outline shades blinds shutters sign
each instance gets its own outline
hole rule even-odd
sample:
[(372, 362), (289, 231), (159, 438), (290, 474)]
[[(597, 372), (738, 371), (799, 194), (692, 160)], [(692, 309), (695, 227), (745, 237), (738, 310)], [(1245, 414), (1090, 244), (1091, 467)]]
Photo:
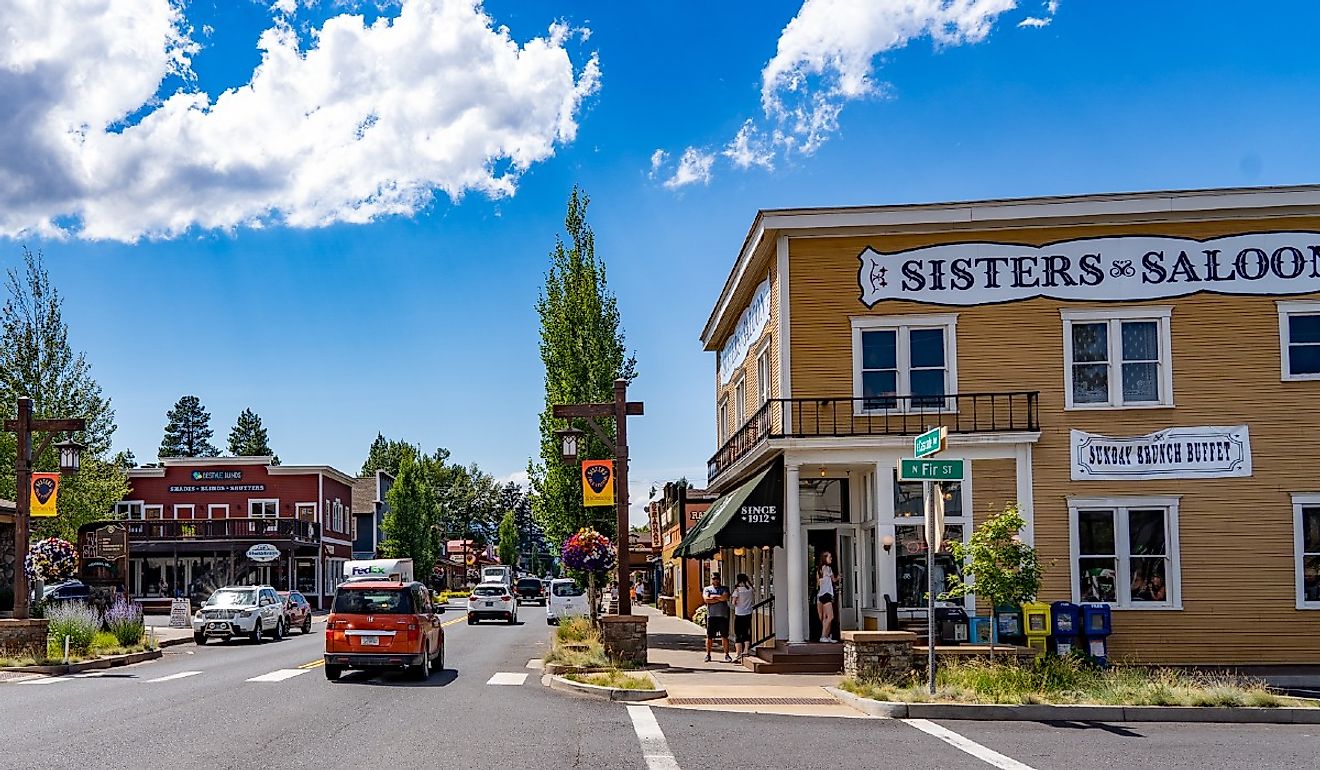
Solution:
[(1226, 427), (1180, 427), (1136, 437), (1110, 437), (1075, 430), (1071, 432), (1071, 480), (1122, 480), (1193, 479), (1247, 477), (1253, 475), (1248, 427), (1241, 425)]
[(948, 244), (886, 254), (867, 247), (859, 256), (860, 300), (869, 307), (883, 300), (904, 300), (943, 305), (970, 306), (1045, 297), (1068, 300), (1123, 301), (1167, 298), (1207, 292), (1237, 295), (1289, 295), (1320, 291), (1320, 232), (1269, 232), (1222, 237), (1205, 240), (1151, 236), (1123, 236), (1070, 240), (1038, 247), (1000, 243), (970, 243)]
[(770, 282), (768, 277), (757, 288), (749, 304), (740, 317), (730, 337), (720, 352), (719, 361), (720, 384), (728, 384), (737, 368), (745, 361), (753, 343), (759, 339), (770, 319)]

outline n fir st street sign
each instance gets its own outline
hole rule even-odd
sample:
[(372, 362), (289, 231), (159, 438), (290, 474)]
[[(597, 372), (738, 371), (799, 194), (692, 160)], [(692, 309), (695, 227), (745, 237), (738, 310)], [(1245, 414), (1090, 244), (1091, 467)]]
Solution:
[(900, 481), (961, 481), (964, 476), (964, 459), (938, 459), (904, 458), (899, 461), (898, 473)]
[(947, 434), (947, 430), (943, 425), (927, 431), (915, 437), (913, 441), (914, 457), (920, 459), (937, 453), (945, 449)]

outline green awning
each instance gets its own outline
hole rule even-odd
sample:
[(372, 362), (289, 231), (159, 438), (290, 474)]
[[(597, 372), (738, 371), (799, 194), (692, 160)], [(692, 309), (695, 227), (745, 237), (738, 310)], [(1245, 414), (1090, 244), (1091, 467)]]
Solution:
[(704, 558), (723, 548), (777, 546), (782, 543), (782, 526), (780, 518), (782, 491), (778, 482), (779, 474), (772, 473), (778, 466), (771, 466), (738, 487), (717, 499), (694, 529), (689, 532), (673, 553), (677, 556), (687, 558)]

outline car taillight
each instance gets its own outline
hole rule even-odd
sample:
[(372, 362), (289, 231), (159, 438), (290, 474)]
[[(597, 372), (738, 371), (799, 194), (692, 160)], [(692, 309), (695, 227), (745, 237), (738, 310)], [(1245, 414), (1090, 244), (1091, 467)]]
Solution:
[(507, 601), (511, 601), (512, 597), (508, 595), (501, 596), (501, 600), (507, 602)]
[(474, 602), (479, 600), (478, 596), (474, 594), (469, 596), (469, 601), (473, 601)]

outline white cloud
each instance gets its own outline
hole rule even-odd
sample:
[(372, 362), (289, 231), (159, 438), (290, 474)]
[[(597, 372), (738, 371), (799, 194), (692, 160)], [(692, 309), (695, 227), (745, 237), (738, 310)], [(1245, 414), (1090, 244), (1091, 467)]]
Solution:
[(755, 165), (770, 170), (774, 168), (774, 151), (769, 142), (756, 127), (751, 119), (747, 119), (732, 140), (721, 153), (738, 168), (745, 169)]
[(680, 157), (674, 174), (663, 183), (667, 189), (677, 189), (695, 183), (708, 184), (712, 176), (712, 168), (715, 158), (713, 154), (701, 151), (693, 147), (687, 147)]
[(668, 160), (670, 154), (662, 149), (657, 149), (651, 154), (649, 178), (654, 179)]
[(1018, 23), (1018, 28), (1042, 28), (1049, 25), (1057, 12), (1059, 5), (1058, 0), (1048, 0), (1042, 4), (1045, 9), (1045, 16), (1041, 17), (1027, 17)]
[[(437, 189), (455, 200), (471, 190), (493, 197), (513, 195), (521, 173), (575, 138), (583, 101), (600, 87), (600, 66), (594, 53), (576, 68), (566, 47), (573, 32), (561, 24), (520, 45), (472, 0), (404, 0), (395, 15), (365, 26), (362, 17), (343, 14), (327, 20), (304, 50), (286, 20), (277, 15), (260, 37), (261, 60), (248, 83), (211, 98), (191, 86), (157, 99), (163, 79), (178, 74), (191, 84), (190, 57), (197, 49), (178, 0), (6, 0), (4, 45), (0, 50), (0, 196), (0, 235), (46, 234), (121, 240), (177, 236), (193, 228), (259, 227), (274, 223), (309, 227), (414, 213), (431, 202)], [(292, 0), (274, 0), (279, 11), (297, 4)]]
[(496, 479), (497, 483), (502, 486), (511, 482), (515, 483), (525, 489), (530, 489), (530, 478), (527, 470), (523, 469), (511, 473)]
[(1051, 20), (1050, 18), (1033, 17), (1026, 17), (1016, 25), (1020, 28), (1039, 28), (1044, 27), (1050, 24)]

